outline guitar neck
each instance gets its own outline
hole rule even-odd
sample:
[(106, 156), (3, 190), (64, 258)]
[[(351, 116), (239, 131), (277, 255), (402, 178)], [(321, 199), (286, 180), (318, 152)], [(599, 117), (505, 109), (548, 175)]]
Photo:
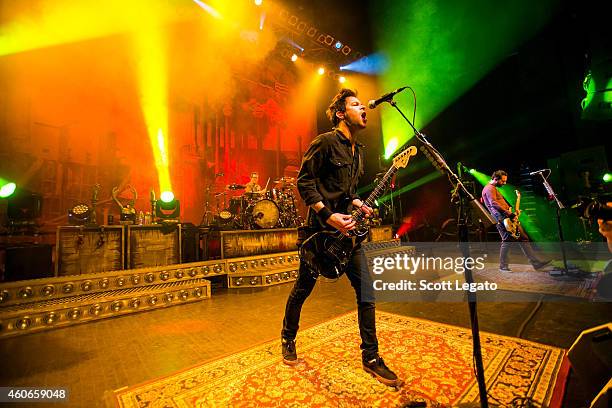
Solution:
[[(394, 165), (392, 165), (382, 178), (378, 184), (366, 199), (363, 204), (369, 207), (373, 207), (375, 200), (377, 200), (384, 191), (389, 184), (394, 174), (397, 172), (398, 168)], [(358, 209), (357, 213), (354, 217), (355, 221), (360, 221), (364, 218), (365, 214), (362, 209)]]

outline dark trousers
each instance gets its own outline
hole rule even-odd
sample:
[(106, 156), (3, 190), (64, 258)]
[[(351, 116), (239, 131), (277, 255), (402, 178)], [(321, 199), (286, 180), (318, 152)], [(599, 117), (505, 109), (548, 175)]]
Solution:
[(522, 251), (532, 265), (538, 264), (542, 262), (536, 254), (531, 244), (527, 234), (524, 230), (522, 226), (519, 225), (520, 237), (516, 239), (506, 230), (502, 220), (496, 224), (497, 228), (502, 240), (500, 248), (500, 266), (508, 266), (509, 253), (511, 246), (511, 242), (518, 242), (519, 245)]
[[(369, 273), (365, 255), (362, 249), (358, 249), (353, 253), (347, 269), (346, 274), (355, 292), (358, 308), (358, 320), (361, 339), (361, 347), (363, 358), (368, 360), (374, 358), (378, 352), (378, 343), (375, 324), (375, 309), (374, 296), (371, 277)], [(287, 301), (283, 323), (282, 337), (289, 340), (294, 340), (297, 334), (302, 306), (314, 288), (316, 281), (303, 262), (300, 266), (298, 277)]]

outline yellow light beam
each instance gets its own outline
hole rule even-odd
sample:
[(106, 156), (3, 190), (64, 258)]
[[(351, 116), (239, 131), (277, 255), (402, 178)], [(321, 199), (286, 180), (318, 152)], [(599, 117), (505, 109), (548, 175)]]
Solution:
[(141, 97), (141, 106), (157, 170), (160, 191), (172, 191), (169, 173), (169, 148), (167, 139), (168, 131), (167, 58), (165, 37), (161, 26), (155, 23), (154, 16), (142, 16), (151, 19), (149, 25), (141, 27), (139, 31), (134, 34), (134, 41), (139, 85)]

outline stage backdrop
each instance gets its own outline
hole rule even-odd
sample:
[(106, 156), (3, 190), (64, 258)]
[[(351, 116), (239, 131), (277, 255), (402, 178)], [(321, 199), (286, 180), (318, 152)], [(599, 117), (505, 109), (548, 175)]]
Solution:
[[(118, 216), (118, 207), (110, 200), (112, 187), (132, 186), (138, 191), (137, 210), (149, 210), (149, 190), (154, 189), (159, 199), (158, 173), (144, 115), (142, 55), (136, 52), (133, 33), (124, 34), (31, 50), (0, 57), (0, 176), (15, 181), (19, 186), (44, 195), (42, 222), (48, 227), (65, 224), (67, 210), (77, 203), (90, 201), (95, 183), (100, 183), (98, 221), (110, 213)], [(312, 100), (301, 102), (298, 89), (299, 75), (290, 61), (283, 61), (274, 50), (276, 39), (263, 37), (219, 39), (211, 36), (210, 30), (202, 23), (182, 22), (165, 27), (163, 54), (168, 123), (167, 150), (172, 189), (182, 205), (182, 220), (199, 223), (204, 213), (206, 187), (211, 186), (211, 206), (216, 207), (213, 193), (222, 191), (224, 186), (231, 183), (246, 183), (250, 172), (259, 171), (261, 184), (282, 176), (296, 177), (303, 151), (316, 133), (316, 106)], [(127, 200), (131, 195), (127, 189), (121, 196)]]

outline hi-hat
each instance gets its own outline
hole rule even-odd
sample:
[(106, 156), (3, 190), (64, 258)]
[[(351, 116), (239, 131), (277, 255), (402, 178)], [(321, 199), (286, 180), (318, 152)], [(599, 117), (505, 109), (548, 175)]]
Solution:
[(296, 181), (296, 179), (292, 177), (282, 177), (282, 178), (275, 180), (274, 179), (274, 183), (281, 183), (294, 184)]
[(247, 187), (244, 185), (242, 185), (234, 183), (229, 185), (228, 186), (227, 184), (226, 189), (233, 190), (239, 190), (244, 189)]

